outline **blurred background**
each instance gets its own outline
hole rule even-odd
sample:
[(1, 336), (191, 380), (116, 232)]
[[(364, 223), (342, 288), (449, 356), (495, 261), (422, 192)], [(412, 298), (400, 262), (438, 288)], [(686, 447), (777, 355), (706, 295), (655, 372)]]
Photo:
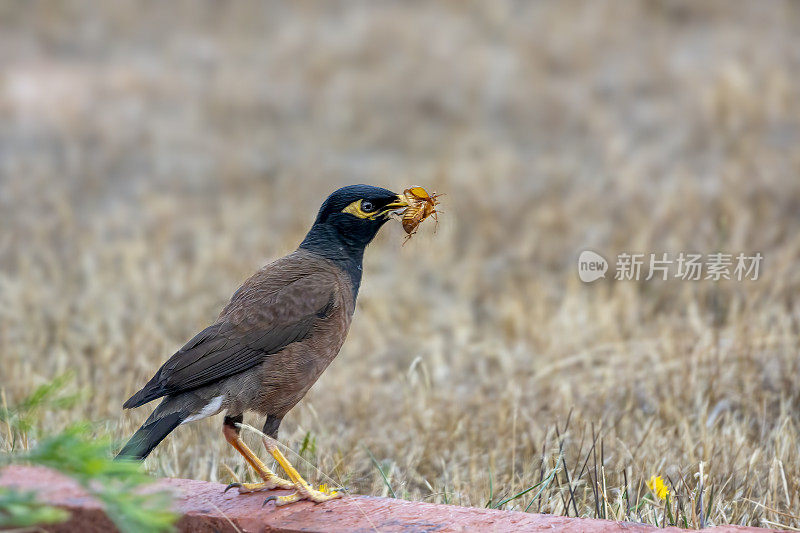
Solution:
[[(80, 2), (4, 1), (0, 8), (0, 385), (9, 401), (68, 371), (86, 398), (77, 407), (45, 417), (53, 429), (81, 419), (95, 421), (121, 441), (141, 423), (150, 409), (122, 413), (121, 406), (181, 344), (211, 322), (239, 284), (260, 266), (296, 248), (327, 194), (348, 183), (369, 183), (400, 191), (414, 183), (444, 194), (437, 232), (428, 220), (404, 247), (401, 224), (389, 223), (366, 253), (364, 281), (353, 326), (341, 354), (280, 428), (282, 441), (308, 461), (300, 468), (311, 480), (344, 483), (352, 492), (491, 507), (535, 484), (538, 488), (503, 504), (503, 508), (660, 522), (665, 504), (645, 486), (653, 474), (662, 476), (691, 524), (699, 504), (710, 522), (800, 527), (799, 319), (800, 257), (800, 4), (789, 2)], [(600, 281), (585, 285), (577, 277), (577, 256), (589, 248), (613, 261), (620, 252), (763, 253), (758, 281)], [(154, 474), (224, 481), (253, 476), (221, 437), (219, 417), (180, 428), (145, 463)]]

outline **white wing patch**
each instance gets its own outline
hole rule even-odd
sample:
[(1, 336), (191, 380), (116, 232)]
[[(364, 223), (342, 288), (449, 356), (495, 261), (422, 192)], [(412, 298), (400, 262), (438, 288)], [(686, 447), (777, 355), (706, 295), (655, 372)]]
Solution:
[(205, 418), (217, 414), (221, 409), (224, 398), (225, 400), (225, 395), (222, 395), (215, 397), (197, 413), (186, 418), (181, 424), (183, 424)]

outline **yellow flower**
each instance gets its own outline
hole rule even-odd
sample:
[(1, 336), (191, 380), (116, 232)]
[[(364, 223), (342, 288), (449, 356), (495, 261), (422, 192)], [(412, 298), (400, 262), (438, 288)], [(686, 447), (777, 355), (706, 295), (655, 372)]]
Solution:
[(648, 488), (655, 494), (657, 498), (661, 500), (665, 500), (670, 492), (660, 475), (658, 476), (653, 475), (647, 483)]

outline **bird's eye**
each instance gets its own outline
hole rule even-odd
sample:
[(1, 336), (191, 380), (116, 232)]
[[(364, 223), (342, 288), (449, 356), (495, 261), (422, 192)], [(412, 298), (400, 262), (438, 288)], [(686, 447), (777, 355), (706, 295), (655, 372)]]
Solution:
[(361, 204), (361, 209), (365, 212), (370, 212), (374, 210), (374, 205), (368, 200), (363, 200)]

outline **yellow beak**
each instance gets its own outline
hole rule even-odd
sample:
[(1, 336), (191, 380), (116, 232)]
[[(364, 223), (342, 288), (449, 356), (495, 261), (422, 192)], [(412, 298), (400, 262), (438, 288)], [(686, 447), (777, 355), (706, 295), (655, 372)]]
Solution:
[(387, 216), (392, 213), (406, 208), (410, 205), (404, 194), (400, 194), (396, 196), (395, 200), (385, 206), (384, 207), (382, 213)]

